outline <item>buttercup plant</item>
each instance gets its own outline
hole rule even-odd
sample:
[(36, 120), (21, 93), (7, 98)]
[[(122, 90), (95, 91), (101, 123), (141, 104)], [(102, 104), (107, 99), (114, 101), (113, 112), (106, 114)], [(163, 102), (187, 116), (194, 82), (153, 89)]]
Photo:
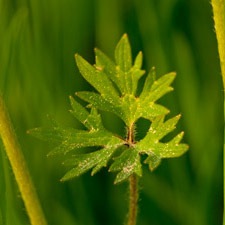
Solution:
[[(138, 190), (138, 177), (142, 177), (142, 171), (141, 154), (145, 157), (144, 163), (148, 164), (151, 171), (155, 169), (160, 163), (163, 158), (179, 157), (188, 150), (188, 146), (180, 142), (183, 136), (183, 131), (166, 143), (160, 140), (174, 129), (181, 115), (179, 115), (165, 121), (165, 117), (170, 111), (163, 106), (156, 103), (157, 100), (167, 93), (174, 89), (170, 86), (176, 75), (173, 71), (155, 80), (155, 70), (153, 67), (147, 76), (141, 94), (137, 96), (137, 88), (139, 79), (144, 75), (145, 71), (141, 69), (142, 65), (142, 52), (140, 52), (132, 63), (131, 49), (127, 35), (125, 33), (115, 48), (115, 63), (98, 49), (95, 49), (96, 63), (93, 67), (87, 61), (77, 54), (75, 55), (75, 59), (80, 72), (85, 79), (89, 83), (95, 88), (97, 92), (92, 92), (84, 91), (75, 93), (77, 96), (89, 104), (85, 108), (72, 97), (70, 99), (72, 108), (71, 113), (87, 128), (84, 130), (69, 128), (64, 128), (54, 121), (52, 123), (52, 128), (47, 129), (41, 128), (36, 128), (28, 131), (33, 135), (41, 139), (49, 141), (55, 140), (59, 143), (56, 148), (51, 151), (49, 155), (66, 154), (73, 151), (74, 155), (68, 154), (68, 159), (63, 163), (70, 167), (69, 171), (62, 177), (61, 181), (65, 181), (81, 175), (92, 168), (92, 176), (99, 171), (102, 167), (106, 167), (109, 161), (113, 160), (109, 168), (109, 172), (118, 172), (115, 179), (115, 184), (128, 180), (130, 183), (130, 201), (129, 208), (128, 225), (136, 225)], [(103, 124), (98, 110), (108, 111), (115, 114), (124, 121), (127, 129), (126, 137), (121, 137), (108, 131)], [(145, 137), (139, 141), (135, 141), (135, 134), (134, 130), (135, 124), (139, 118), (144, 118), (152, 122)], [(75, 151), (85, 147), (95, 147), (99, 147), (99, 150), (81, 154)], [(118, 150), (121, 152), (119, 156), (113, 157), (114, 153)]]

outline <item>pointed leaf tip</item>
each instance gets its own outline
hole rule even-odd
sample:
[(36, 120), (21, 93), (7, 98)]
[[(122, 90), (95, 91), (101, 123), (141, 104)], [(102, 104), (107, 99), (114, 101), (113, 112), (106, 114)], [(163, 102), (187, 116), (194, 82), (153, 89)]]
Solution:
[(122, 37), (123, 38), (127, 38), (128, 37), (127, 33), (124, 33)]
[(135, 59), (134, 66), (135, 67), (138, 69), (141, 69), (143, 61), (143, 54), (141, 50), (136, 57)]
[(126, 72), (130, 70), (132, 65), (132, 61), (131, 48), (128, 38), (127, 34), (124, 34), (118, 43), (115, 50), (115, 58), (117, 63), (122, 71)]

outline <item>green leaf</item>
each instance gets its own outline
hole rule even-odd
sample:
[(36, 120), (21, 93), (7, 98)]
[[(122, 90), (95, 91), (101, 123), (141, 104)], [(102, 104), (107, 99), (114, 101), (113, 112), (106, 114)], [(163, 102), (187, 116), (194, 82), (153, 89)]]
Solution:
[(134, 148), (128, 148), (117, 158), (116, 158), (114, 162), (110, 167), (109, 171), (112, 172), (117, 171), (121, 171), (117, 174), (114, 184), (119, 183), (127, 179), (130, 175), (135, 174), (139, 176), (142, 176), (142, 169), (141, 165), (139, 152)]
[[(175, 78), (176, 74), (172, 72), (165, 75), (156, 80), (156, 74), (154, 66), (147, 75), (141, 94), (137, 95), (137, 89), (139, 81), (145, 72), (142, 68), (143, 55), (140, 51), (132, 64), (132, 60), (131, 47), (127, 36), (125, 33), (115, 48), (115, 62), (108, 57), (99, 49), (95, 49), (95, 66), (91, 65), (79, 55), (75, 55), (77, 65), (81, 74), (96, 90), (96, 92), (81, 91), (76, 93), (76, 96), (88, 103), (85, 108), (72, 97), (70, 99), (72, 110), (70, 111), (73, 116), (87, 128), (83, 129), (63, 128), (52, 119), (52, 128), (38, 128), (28, 131), (34, 136), (47, 141), (53, 141), (58, 145), (47, 155), (58, 155), (62, 154), (68, 159), (63, 163), (70, 167), (62, 180), (63, 181), (76, 177), (92, 169), (92, 176), (109, 162), (115, 152), (119, 149), (121, 149), (108, 170), (118, 172), (114, 183), (119, 183), (125, 181), (133, 174), (140, 176), (142, 175), (141, 155), (144, 154), (148, 156), (144, 162), (148, 164), (151, 171), (158, 167), (163, 158), (178, 157), (187, 151), (188, 145), (180, 143), (184, 133), (182, 132), (166, 143), (162, 141), (165, 136), (174, 130), (179, 119), (180, 115), (165, 121), (165, 115), (169, 113), (168, 109), (161, 105), (157, 104), (157, 100), (174, 89), (170, 86)], [(101, 117), (97, 110), (103, 110), (113, 113), (123, 120), (127, 128), (128, 132), (126, 137), (120, 137), (116, 134), (113, 134), (104, 128)], [(145, 137), (136, 143), (133, 129), (137, 120), (141, 118), (144, 118), (150, 121), (151, 125)], [(82, 154), (83, 148), (96, 146), (98, 150), (88, 153)], [(73, 157), (67, 152), (74, 152)]]
[(159, 166), (161, 162), (161, 158), (153, 153), (150, 153), (146, 160), (145, 159), (144, 163), (149, 164), (149, 169), (152, 171)]
[(141, 69), (143, 60), (143, 53), (140, 51), (136, 57), (134, 64), (134, 68), (139, 69)]
[(91, 104), (92, 106), (102, 110), (112, 112), (116, 114), (118, 116), (122, 118), (125, 120), (124, 116), (124, 112), (123, 114), (121, 107), (117, 106), (116, 106), (112, 104), (100, 95), (96, 93), (92, 92), (82, 91), (84, 92), (76, 92), (76, 95), (82, 99), (83, 100)]
[(127, 34), (124, 34), (123, 36), (117, 45), (116, 49), (115, 50), (115, 56), (116, 62), (119, 67), (122, 71), (127, 72), (131, 69), (132, 64), (132, 60), (131, 49), (130, 44), (128, 39)]
[(67, 135), (67, 133), (61, 128), (59, 124), (55, 122), (52, 118), (48, 117), (50, 121), (50, 123), (53, 128), (34, 128), (27, 131), (28, 134), (30, 134), (35, 137), (44, 141), (53, 142), (59, 143), (63, 141), (65, 135), (66, 137)]
[[(47, 141), (54, 141), (60, 144), (50, 152), (48, 156), (59, 154), (65, 154), (73, 150), (74, 150), (86, 147), (101, 146), (106, 146), (110, 147), (114, 146), (116, 147), (122, 145), (125, 141), (114, 135), (105, 129), (102, 123), (100, 115), (97, 112), (95, 108), (92, 108), (90, 113), (79, 104), (75, 100), (71, 98), (71, 103), (73, 108), (75, 109), (71, 112), (90, 130), (79, 130), (71, 128), (63, 128), (58, 125), (52, 124), (52, 128), (36, 128), (29, 131), (30, 134), (40, 139)], [(80, 113), (77, 112), (78, 109)]]
[(142, 108), (140, 107), (139, 109), (140, 117), (142, 117), (146, 119), (148, 119), (152, 121), (155, 118), (159, 116), (164, 115), (169, 113), (169, 110), (163, 106), (156, 104), (150, 103), (146, 103), (146, 105)]
[[(154, 81), (151, 87), (149, 92), (148, 93), (145, 98), (145, 102), (154, 102), (156, 101), (164, 95), (169, 92), (173, 90), (173, 88), (169, 86), (173, 81), (175, 79), (176, 73), (172, 72), (170, 73), (165, 75), (158, 79), (159, 80)], [(142, 99), (143, 97), (141, 94), (140, 98)]]
[(155, 169), (160, 163), (161, 159), (163, 158), (167, 158), (178, 157), (185, 153), (188, 149), (188, 145), (184, 144), (180, 144), (180, 142), (183, 136), (183, 132), (182, 132), (176, 136), (170, 141), (167, 143), (160, 142), (161, 139), (169, 133), (175, 129), (175, 125), (176, 125), (180, 117), (180, 115), (177, 116), (172, 118), (164, 122), (164, 116), (157, 117), (152, 123), (146, 136), (139, 142), (135, 145), (135, 148), (141, 153), (143, 153), (149, 155), (145, 162), (149, 164), (151, 170)]
[(111, 146), (113, 147), (108, 146), (110, 147), (105, 147), (104, 149), (96, 151), (91, 153), (76, 155), (64, 162), (64, 164), (68, 166), (73, 166), (73, 168), (67, 172), (61, 180), (61, 181), (65, 181), (80, 175), (84, 173), (90, 169), (93, 168), (91, 175), (92, 174), (93, 175), (99, 171), (102, 167), (106, 167), (107, 163), (112, 156), (115, 151), (116, 151), (117, 147), (118, 146)]
[(99, 49), (95, 48), (95, 53), (96, 67), (97, 69), (101, 69), (108, 77), (111, 80), (116, 84), (118, 85), (118, 80), (119, 82), (117, 75), (116, 64), (101, 51)]
[(145, 71), (141, 69), (143, 57), (142, 52), (139, 52), (132, 67), (132, 63), (131, 49), (127, 35), (124, 35), (119, 42), (116, 48), (115, 53), (116, 63), (107, 57), (104, 53), (97, 49), (95, 49), (96, 59), (96, 66), (94, 67), (89, 64), (79, 56), (76, 56), (77, 65), (81, 73), (86, 80), (94, 86), (99, 93), (89, 92), (81, 92), (77, 93), (78, 96), (89, 103), (96, 108), (114, 113), (122, 119), (128, 127), (137, 121), (141, 117), (152, 120), (158, 116), (167, 114), (169, 110), (162, 106), (156, 104), (155, 102), (166, 93), (173, 89), (169, 86), (175, 77), (175, 73), (170, 73), (156, 80), (155, 79), (155, 69), (153, 68), (148, 75), (142, 92), (139, 97), (136, 94), (139, 79), (143, 76)]
[(74, 99), (71, 95), (70, 97), (70, 99), (71, 105), (73, 110), (69, 111), (74, 115), (74, 117), (77, 119), (82, 123), (89, 129), (91, 129), (91, 126), (88, 122), (87, 124), (87, 119), (89, 115), (88, 111), (84, 108), (76, 101)]
[(115, 136), (112, 135), (106, 131), (105, 132), (101, 131), (94, 131), (88, 132), (90, 131), (85, 132), (81, 131), (82, 132), (78, 132), (70, 133), (68, 132), (64, 139), (59, 146), (49, 153), (49, 156), (62, 153), (65, 154), (73, 150), (86, 147), (103, 146), (111, 145), (116, 146), (124, 143), (123, 142), (123, 141)]
[(156, 79), (156, 74), (155, 67), (152, 67), (152, 68), (149, 72), (144, 84), (144, 86), (140, 96), (140, 98), (144, 99), (149, 93), (150, 90), (153, 83)]
[(108, 101), (113, 102), (118, 102), (119, 98), (118, 94), (114, 87), (112, 83), (108, 78), (106, 74), (100, 70), (97, 69), (91, 65), (79, 55), (75, 55), (77, 65), (80, 71), (83, 76), (92, 86), (96, 88), (96, 90), (104, 96)]

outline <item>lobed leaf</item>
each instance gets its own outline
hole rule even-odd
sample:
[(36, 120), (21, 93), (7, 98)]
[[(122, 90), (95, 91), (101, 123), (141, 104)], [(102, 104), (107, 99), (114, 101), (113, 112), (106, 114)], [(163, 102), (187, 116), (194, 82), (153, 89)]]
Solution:
[(97, 112), (95, 108), (92, 108), (90, 113), (85, 109), (77, 102), (73, 98), (69, 98), (71, 99), (71, 103), (73, 110), (71, 111), (73, 115), (89, 129), (88, 131), (84, 130), (79, 130), (71, 128), (63, 128), (59, 126), (55, 126), (55, 124), (52, 124), (52, 128), (36, 128), (29, 131), (30, 134), (40, 139), (47, 141), (55, 141), (60, 144), (50, 152), (48, 156), (59, 154), (65, 154), (70, 151), (75, 150), (80, 148), (98, 146), (116, 146), (121, 145), (125, 142), (122, 139), (114, 135), (105, 129), (102, 123), (100, 115)]
[[(173, 88), (169, 86), (173, 81), (175, 79), (176, 73), (172, 73), (174, 72), (167, 74), (161, 77), (157, 80), (152, 83), (154, 84), (152, 84), (149, 92), (146, 96), (145, 98), (145, 102), (154, 102), (156, 101), (164, 95), (169, 92), (173, 90)], [(141, 98), (143, 98), (142, 94), (140, 97)]]
[(149, 154), (149, 155), (144, 162), (144, 163), (149, 164), (149, 169), (152, 171), (159, 166), (161, 162), (161, 158), (152, 152), (152, 153)]
[(162, 158), (167, 158), (178, 157), (185, 153), (188, 149), (188, 146), (185, 144), (180, 144), (180, 142), (183, 136), (183, 132), (182, 132), (176, 136), (170, 141), (168, 143), (164, 143), (160, 142), (161, 139), (173, 130), (175, 129), (175, 125), (176, 125), (180, 117), (180, 115), (177, 116), (172, 118), (164, 122), (164, 116), (157, 117), (152, 123), (146, 136), (139, 142), (135, 145), (135, 148), (140, 152), (146, 154), (150, 156), (145, 160), (145, 163), (148, 163), (151, 170), (155, 169), (160, 163)]
[(65, 165), (69, 166), (73, 166), (73, 168), (67, 172), (61, 180), (61, 181), (65, 181), (80, 175), (84, 173), (90, 169), (93, 168), (91, 175), (93, 175), (99, 171), (102, 167), (106, 167), (107, 163), (114, 153), (118, 147), (119, 146), (106, 146), (104, 149), (96, 151), (91, 153), (76, 155), (64, 162)]
[(140, 159), (140, 155), (138, 151), (134, 148), (127, 148), (119, 157), (115, 159), (114, 163), (110, 166), (109, 170), (110, 172), (121, 171), (117, 174), (114, 184), (119, 183), (127, 179), (130, 175), (135, 174), (139, 176), (142, 176), (142, 169)]
[(116, 106), (112, 104), (103, 97), (102, 96), (98, 94), (93, 92), (83, 91), (81, 92), (76, 92), (76, 95), (82, 99), (83, 100), (91, 104), (92, 106), (102, 110), (112, 112), (123, 119), (124, 120), (125, 120), (124, 115), (121, 108), (122, 107)]
[(76, 62), (81, 74), (95, 89), (111, 102), (115, 102), (114, 103), (118, 102), (119, 98), (118, 99), (118, 94), (114, 87), (112, 83), (108, 78), (106, 74), (100, 70), (97, 69), (91, 65), (85, 60), (80, 56), (76, 54), (75, 56)]

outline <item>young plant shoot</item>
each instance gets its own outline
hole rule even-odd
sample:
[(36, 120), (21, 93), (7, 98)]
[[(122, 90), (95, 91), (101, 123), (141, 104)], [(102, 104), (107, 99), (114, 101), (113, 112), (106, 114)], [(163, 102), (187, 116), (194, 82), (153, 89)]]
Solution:
[[(155, 69), (153, 68), (147, 76), (141, 94), (137, 96), (137, 90), (139, 79), (146, 73), (142, 68), (142, 51), (137, 55), (133, 63), (132, 58), (131, 49), (127, 35), (125, 33), (115, 48), (115, 62), (110, 59), (100, 49), (95, 49), (96, 61), (94, 67), (76, 53), (75, 60), (80, 72), (86, 81), (96, 89), (96, 93), (87, 91), (77, 92), (76, 95), (87, 103), (87, 107), (84, 107), (71, 96), (70, 99), (72, 108), (71, 113), (87, 128), (84, 130), (69, 128), (64, 128), (53, 121), (51, 129), (38, 128), (30, 130), (30, 133), (36, 137), (49, 141), (55, 140), (59, 143), (57, 147), (50, 152), (49, 155), (63, 154), (69, 158), (63, 163), (69, 166), (69, 171), (62, 177), (61, 181), (65, 181), (81, 175), (92, 168), (92, 176), (99, 171), (102, 167), (106, 167), (111, 158), (112, 162), (109, 168), (109, 172), (117, 172), (114, 184), (129, 180), (130, 184), (130, 202), (129, 207), (128, 225), (136, 225), (138, 189), (137, 181), (142, 175), (142, 170), (141, 155), (145, 158), (144, 163), (148, 164), (151, 171), (158, 167), (163, 158), (169, 158), (178, 157), (187, 151), (188, 146), (180, 142), (183, 136), (183, 132), (180, 133), (167, 143), (161, 142), (162, 138), (175, 129), (175, 127), (181, 115), (179, 115), (165, 121), (165, 117), (170, 111), (163, 106), (156, 103), (157, 100), (167, 93), (173, 90), (171, 84), (177, 75), (173, 72), (166, 74), (155, 81)], [(98, 109), (114, 113), (126, 123), (127, 133), (127, 137), (121, 137), (108, 131), (103, 124)], [(146, 136), (140, 141), (135, 141), (135, 134), (134, 130), (135, 124), (140, 117), (149, 120), (151, 124)], [(99, 147), (99, 150), (81, 154), (76, 150), (95, 146)], [(113, 157), (114, 153), (119, 149), (121, 153), (118, 157)], [(73, 155), (67, 153), (73, 151)]]

